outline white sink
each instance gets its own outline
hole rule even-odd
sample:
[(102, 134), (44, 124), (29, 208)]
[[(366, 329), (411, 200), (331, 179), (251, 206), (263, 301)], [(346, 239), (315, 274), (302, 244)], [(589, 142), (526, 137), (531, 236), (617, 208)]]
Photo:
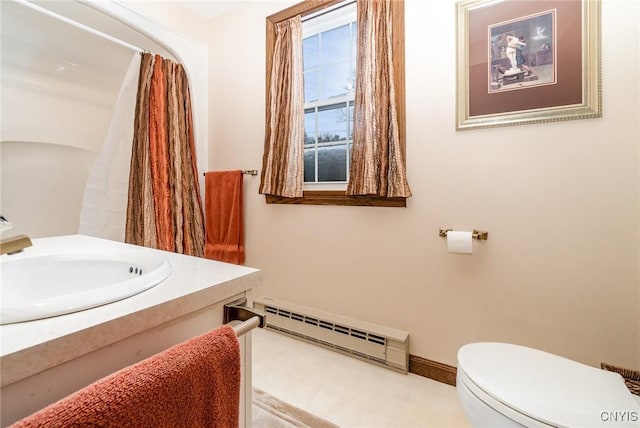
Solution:
[(168, 261), (161, 252), (141, 247), (132, 246), (112, 252), (89, 247), (82, 236), (69, 236), (62, 246), (58, 237), (55, 250), (47, 245), (47, 238), (33, 240), (33, 246), (18, 254), (0, 256), (1, 280), (1, 304), (0, 325), (41, 319), (75, 312), (110, 303), (130, 297), (157, 285), (170, 276), (172, 269)]

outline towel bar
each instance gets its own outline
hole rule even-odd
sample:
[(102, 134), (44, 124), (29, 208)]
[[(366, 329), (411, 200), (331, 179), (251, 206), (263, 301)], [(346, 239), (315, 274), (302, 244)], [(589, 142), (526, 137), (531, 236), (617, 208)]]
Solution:
[[(246, 175), (257, 176), (258, 174), (258, 170), (242, 170), (242, 174)], [(206, 173), (203, 173), (203, 175), (206, 175)]]
[(264, 314), (252, 308), (246, 306), (247, 302), (246, 298), (241, 299), (224, 305), (224, 309), (223, 322), (226, 324), (235, 321), (241, 321), (243, 322), (232, 326), (238, 337), (257, 327), (264, 328), (265, 318)]
[(248, 320), (236, 325), (232, 325), (232, 327), (237, 336), (239, 337), (259, 326), (261, 321), (258, 316), (254, 316)]

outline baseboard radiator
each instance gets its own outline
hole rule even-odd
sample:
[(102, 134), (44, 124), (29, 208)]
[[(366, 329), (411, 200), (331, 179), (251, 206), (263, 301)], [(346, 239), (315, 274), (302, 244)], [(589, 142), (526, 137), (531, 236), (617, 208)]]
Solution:
[(254, 300), (254, 308), (266, 313), (265, 327), (327, 347), (395, 370), (407, 373), (409, 369), (409, 336), (407, 332), (368, 323), (269, 298), (263, 297)]

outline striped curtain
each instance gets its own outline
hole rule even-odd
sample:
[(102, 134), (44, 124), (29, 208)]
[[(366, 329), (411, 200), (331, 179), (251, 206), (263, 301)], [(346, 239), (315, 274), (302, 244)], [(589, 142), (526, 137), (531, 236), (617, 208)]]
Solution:
[(192, 121), (191, 103), (187, 76), (182, 66), (158, 55), (143, 53), (140, 71), (129, 182), (126, 230), (125, 242), (200, 257), (204, 256), (204, 230), (203, 213), (197, 171)]
[(394, 82), (392, 1), (387, 0), (357, 0), (358, 38), (357, 64), (354, 114), (354, 132), (350, 178), (347, 188), (346, 195), (374, 195), (384, 197), (410, 197), (411, 193), (408, 185), (402, 148), (399, 136), (399, 128), (396, 107), (396, 90)]
[(276, 37), (272, 65), (268, 101), (265, 137), (265, 144), (260, 189), (260, 193), (285, 197), (303, 197), (303, 169), (304, 105), (302, 51), (302, 23), (299, 15), (276, 24)]

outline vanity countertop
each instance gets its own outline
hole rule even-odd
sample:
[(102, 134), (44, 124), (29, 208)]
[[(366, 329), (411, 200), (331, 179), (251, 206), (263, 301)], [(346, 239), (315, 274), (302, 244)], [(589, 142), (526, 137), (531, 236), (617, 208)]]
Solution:
[[(256, 269), (163, 251), (172, 268), (172, 273), (167, 279), (150, 289), (120, 301), (70, 314), (38, 320), (0, 326), (0, 346), (1, 384), (4, 386), (139, 333), (186, 315), (190, 314), (256, 287), (259, 282), (260, 271)], [(31, 251), (40, 251), (44, 247), (54, 248), (65, 240), (73, 239), (80, 248), (97, 248), (101, 250), (116, 252), (124, 246), (128, 248), (139, 248), (128, 244), (80, 235), (71, 235), (58, 237), (33, 239), (34, 246), (24, 250), (26, 255)]]

